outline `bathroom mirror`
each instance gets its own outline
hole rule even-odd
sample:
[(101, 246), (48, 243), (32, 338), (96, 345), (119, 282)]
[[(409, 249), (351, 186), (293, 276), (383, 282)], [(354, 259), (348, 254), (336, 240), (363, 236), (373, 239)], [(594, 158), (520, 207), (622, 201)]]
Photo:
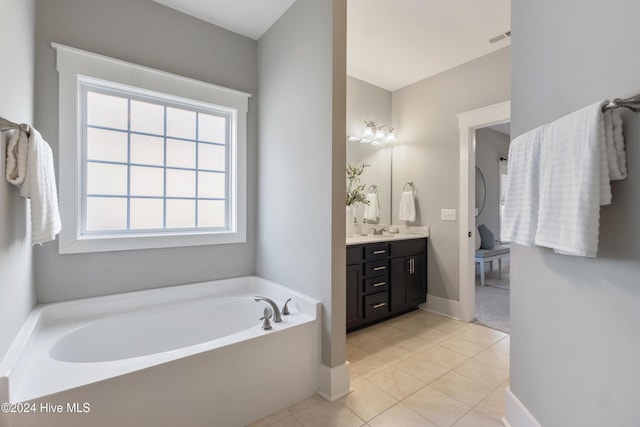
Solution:
[(480, 169), (476, 167), (475, 201), (476, 213), (476, 217), (481, 213), (484, 207), (486, 199), (486, 186), (485, 182), (484, 177)]
[[(379, 224), (390, 224), (391, 214), (391, 148), (389, 145), (373, 146), (370, 144), (362, 144), (358, 142), (347, 141), (347, 164), (355, 165), (363, 162), (368, 165), (364, 171), (360, 178), (362, 184), (365, 184), (365, 193), (371, 192), (375, 192), (377, 197), (379, 208), (379, 216), (377, 221), (367, 221), (368, 223)], [(358, 204), (355, 213), (358, 223), (362, 223), (364, 214), (364, 204)]]

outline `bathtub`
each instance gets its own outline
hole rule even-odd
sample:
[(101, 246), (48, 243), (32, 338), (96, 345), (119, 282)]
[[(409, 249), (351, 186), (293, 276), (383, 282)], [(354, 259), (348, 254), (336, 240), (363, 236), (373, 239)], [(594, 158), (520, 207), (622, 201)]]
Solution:
[[(0, 424), (13, 427), (54, 426), (242, 426), (316, 393), (318, 388), (318, 372), (321, 362), (321, 305), (319, 301), (258, 277), (244, 277), (37, 306), (32, 312), (0, 365), (0, 402), (7, 402), (0, 413)], [(252, 300), (255, 295), (267, 296), (281, 305), (290, 297), (290, 313), (268, 331), (262, 330), (260, 318), (267, 303)]]

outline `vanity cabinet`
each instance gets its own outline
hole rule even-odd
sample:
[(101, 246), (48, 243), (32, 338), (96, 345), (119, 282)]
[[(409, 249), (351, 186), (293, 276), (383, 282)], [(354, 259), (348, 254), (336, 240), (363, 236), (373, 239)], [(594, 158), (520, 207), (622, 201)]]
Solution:
[(408, 311), (425, 302), (427, 290), (426, 259), (426, 238), (418, 238), (398, 241), (352, 245), (347, 247), (346, 320), (347, 332)]

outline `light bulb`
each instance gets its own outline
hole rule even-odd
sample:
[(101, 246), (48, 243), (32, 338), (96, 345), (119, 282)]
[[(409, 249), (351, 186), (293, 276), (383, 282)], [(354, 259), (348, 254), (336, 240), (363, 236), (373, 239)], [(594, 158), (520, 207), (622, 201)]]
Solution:
[(392, 131), (387, 134), (386, 139), (387, 142), (397, 142), (397, 139), (394, 132)]
[(376, 130), (375, 135), (375, 139), (378, 140), (383, 140), (385, 139), (385, 135), (382, 129), (381, 130), (380, 128)]
[(362, 137), (364, 139), (369, 139), (374, 137), (374, 133), (372, 128), (368, 126), (366, 127), (365, 128)]

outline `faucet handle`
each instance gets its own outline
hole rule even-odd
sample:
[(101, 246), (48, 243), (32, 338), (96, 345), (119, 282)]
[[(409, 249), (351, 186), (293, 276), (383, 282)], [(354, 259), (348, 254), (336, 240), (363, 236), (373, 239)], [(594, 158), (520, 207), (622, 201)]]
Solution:
[(269, 319), (273, 316), (273, 312), (271, 308), (269, 307), (265, 307), (263, 314), (265, 315), (258, 320), (263, 320), (263, 322), (262, 329), (267, 330), (272, 329), (272, 327)]
[(287, 305), (293, 299), (289, 298), (285, 303), (282, 310), (281, 311), (282, 315), (289, 315), (290, 313), (290, 312)]

